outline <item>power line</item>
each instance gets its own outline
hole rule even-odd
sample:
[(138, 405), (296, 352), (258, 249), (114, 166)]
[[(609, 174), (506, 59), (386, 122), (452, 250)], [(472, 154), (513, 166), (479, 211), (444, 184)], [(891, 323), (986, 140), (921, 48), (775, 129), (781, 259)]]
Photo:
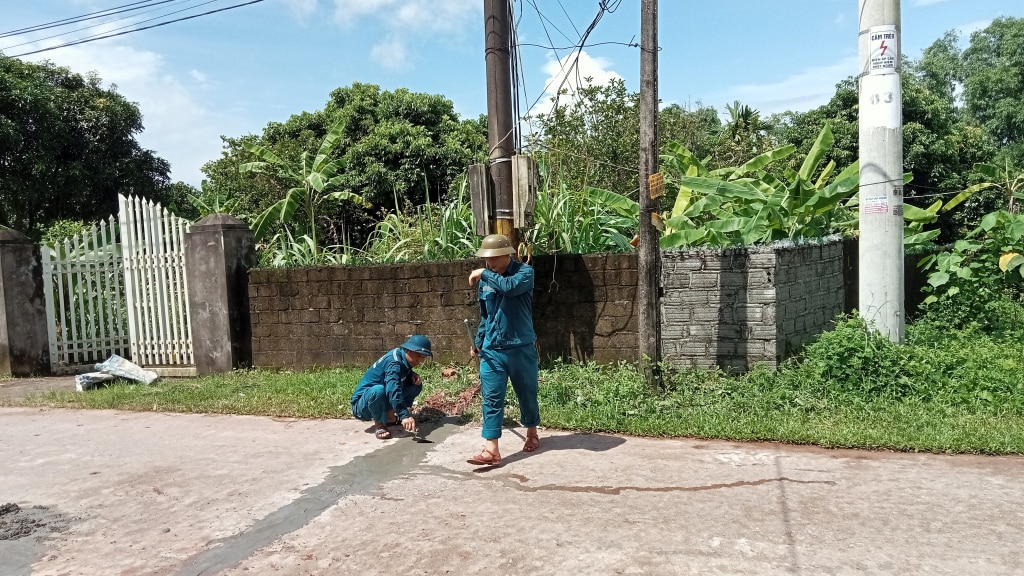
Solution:
[[(154, 8), (135, 15), (130, 15), (85, 26), (81, 28), (41, 38), (36, 38), (32, 40), (4, 47), (3, 50), (8, 50), (16, 47), (34, 44), (46, 40), (97, 28), (153, 12), (161, 8)], [(155, 17), (135, 22), (129, 25), (116, 28), (90, 36), (78, 39), (80, 40), (87, 39), (102, 34), (124, 29), (136, 25), (156, 20), (174, 14), (186, 11), (190, 9), (212, 3), (221, 0), (206, 0), (208, 1), (174, 11), (165, 13)], [(197, 0), (164, 0), (156, 4), (188, 2)], [(147, 8), (154, 5), (144, 6), (139, 8)]]
[[(90, 13), (80, 16), (71, 17), (2, 33), (0, 33), (0, 38), (58, 27), (92, 19), (113, 15), (124, 12), (132, 11), (156, 5), (174, 1), (176, 0), (162, 0), (158, 1), (150, 0), (145, 0)], [(140, 4), (144, 6), (131, 7)]]
[[(640, 48), (640, 43), (631, 40), (630, 42), (610, 41), (598, 42), (586, 44), (582, 47), (590, 47), (606, 45), (620, 45), (622, 46)], [(563, 50), (572, 48), (576, 48), (576, 46), (567, 46), (561, 47), (549, 46), (531, 43), (522, 43), (519, 45), (545, 49), (554, 51), (555, 50)]]
[(181, 21), (188, 20), (212, 14), (263, 2), (265, 0), (251, 0), (251, 1), (239, 4), (205, 12), (160, 23), (145, 27), (128, 30), (114, 34), (98, 35), (84, 39), (66, 43), (55, 46), (14, 55), (11, 57), (20, 57), (43, 52), (109, 38), (158, 27)]
[[(560, 70), (562, 74), (562, 80), (554, 92), (555, 106), (556, 108), (562, 88), (568, 80), (571, 73), (575, 70), (577, 91), (582, 88), (582, 80), (579, 69), (579, 60), (588, 38), (606, 13), (614, 13), (621, 4), (622, 0), (600, 0), (597, 14), (580, 37), (579, 41), (572, 46), (575, 55), (570, 63), (559, 58)], [(543, 91), (528, 108), (527, 115), (536, 106), (548, 91), (554, 79), (545, 86)], [(550, 22), (541, 12), (534, 1), (529, 0), (536, 10), (546, 33), (545, 19)], [(549, 43), (553, 44), (549, 34), (548, 36)], [(556, 51), (556, 59), (559, 56)]]

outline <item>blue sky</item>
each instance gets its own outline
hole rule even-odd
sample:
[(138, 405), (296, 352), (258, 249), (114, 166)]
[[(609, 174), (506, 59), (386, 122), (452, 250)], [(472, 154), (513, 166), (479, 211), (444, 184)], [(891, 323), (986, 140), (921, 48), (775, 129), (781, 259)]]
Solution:
[[(322, 109), (332, 89), (358, 82), (447, 96), (461, 115), (471, 118), (486, 112), (482, 0), (266, 0), (256, 4), (130, 34), (26, 56), (26, 61), (47, 59), (81, 73), (94, 72), (141, 108), (146, 128), (138, 140), (171, 163), (173, 179), (199, 185), (201, 164), (220, 156), (220, 137), (257, 133), (270, 121), (285, 121), (291, 114)], [(836, 84), (857, 69), (858, 0), (661, 0), (660, 9), (659, 94), (663, 102), (690, 105), (700, 102), (719, 108), (737, 99), (767, 114), (789, 110), (803, 111), (827, 102)], [(526, 105), (546, 105), (545, 86), (558, 85), (559, 62), (572, 52), (545, 48), (572, 46), (598, 12), (598, 0), (515, 0), (521, 43), (547, 47), (522, 47)], [(958, 29), (967, 35), (1001, 16), (1024, 17), (1022, 0), (902, 0), (902, 52), (913, 59), (947, 30)], [(580, 58), (581, 73), (600, 83), (621, 76), (630, 90), (639, 90), (639, 49), (615, 43), (639, 42), (640, 0), (622, 0), (615, 12), (603, 15)], [(96, 21), (0, 38), (0, 50), (11, 56), (126, 26), (142, 26), (242, 3), (248, 0), (172, 0), (136, 11), (136, 17), (73, 33)], [(132, 0), (8, 0), (0, 10), (0, 32), (7, 32), (129, 4)], [(174, 16), (160, 16), (175, 10), (185, 10)]]

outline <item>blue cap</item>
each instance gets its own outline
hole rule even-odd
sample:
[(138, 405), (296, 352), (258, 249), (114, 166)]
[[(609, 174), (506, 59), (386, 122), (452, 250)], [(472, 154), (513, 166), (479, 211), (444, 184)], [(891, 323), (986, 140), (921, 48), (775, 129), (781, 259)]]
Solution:
[(402, 348), (427, 356), (432, 356), (431, 344), (428, 338), (422, 335), (412, 335), (406, 342), (401, 345)]

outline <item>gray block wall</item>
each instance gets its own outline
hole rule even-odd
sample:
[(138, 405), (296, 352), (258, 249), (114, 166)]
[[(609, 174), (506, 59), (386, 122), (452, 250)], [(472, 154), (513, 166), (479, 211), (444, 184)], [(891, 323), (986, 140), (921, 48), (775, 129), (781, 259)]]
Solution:
[(840, 240), (832, 243), (782, 247), (776, 248), (776, 271), (775, 280), (777, 295), (777, 353), (781, 359), (796, 352), (803, 346), (811, 342), (821, 333), (831, 328), (833, 319), (845, 309), (844, 258), (844, 245)]
[[(357, 267), (272, 269), (250, 271), (248, 288), (252, 314), (253, 358), (256, 366), (297, 368), (337, 364), (358, 365), (374, 361), (379, 354), (415, 332), (427, 334), (434, 342), (438, 362), (466, 361), (468, 346), (462, 319), (478, 320), (474, 290), (467, 285), (468, 273), (479, 264), (478, 260)], [(735, 372), (747, 371), (759, 362), (774, 365), (831, 326), (832, 319), (844, 309), (844, 247), (840, 241), (796, 246), (784, 244), (735, 249), (663, 251), (662, 339), (664, 360), (678, 365), (721, 368)], [(603, 362), (638, 359), (636, 308), (637, 257), (635, 253), (535, 257), (534, 320), (541, 357)]]
[(838, 240), (824, 244), (787, 245), (781, 244), (743, 248), (666, 251), (662, 253), (663, 274), (662, 327), (663, 356), (666, 361), (678, 365), (708, 368), (718, 366), (727, 371), (744, 372), (760, 362), (775, 365), (799, 347), (830, 327), (833, 317), (844, 309), (843, 244)]
[[(479, 317), (476, 289), (468, 284), (469, 273), (483, 264), (479, 259), (442, 262), (320, 268), (291, 268), (251, 270), (248, 284), (252, 323), (253, 361), (259, 367), (300, 368), (316, 366), (368, 364), (415, 332), (425, 334), (432, 340), (435, 362), (468, 362), (470, 345), (463, 320), (468, 319), (475, 330)], [(603, 362), (637, 359), (635, 296), (637, 280), (635, 254), (535, 256), (534, 323), (541, 357)]]

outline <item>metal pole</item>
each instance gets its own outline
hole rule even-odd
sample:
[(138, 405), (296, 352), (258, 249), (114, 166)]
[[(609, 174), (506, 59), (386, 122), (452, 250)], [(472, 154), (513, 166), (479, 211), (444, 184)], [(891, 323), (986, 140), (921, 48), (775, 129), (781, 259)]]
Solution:
[(652, 215), (656, 210), (656, 200), (651, 198), (650, 176), (658, 172), (658, 39), (657, 0), (642, 0), (641, 5), (640, 127), (639, 196), (640, 211), (639, 224), (637, 307), (638, 305), (638, 336), (641, 364), (648, 382), (652, 385), (660, 385), (660, 372), (657, 366), (661, 359), (660, 306), (659, 298), (661, 261), (658, 230), (652, 225)]
[(901, 68), (901, 21), (899, 0), (859, 0), (859, 50), (860, 64), (859, 109), (860, 183), (859, 196), (860, 218), (859, 263), (859, 312), (874, 328), (896, 342), (903, 343), (905, 326), (903, 226), (903, 156)]
[(485, 55), (487, 86), (489, 160), (489, 171), (494, 186), (495, 200), (495, 231), (510, 238), (514, 247), (518, 244), (514, 223), (512, 177), (512, 157), (514, 153), (514, 143), (511, 92), (510, 21), (511, 8), (508, 0), (484, 0), (486, 47)]

